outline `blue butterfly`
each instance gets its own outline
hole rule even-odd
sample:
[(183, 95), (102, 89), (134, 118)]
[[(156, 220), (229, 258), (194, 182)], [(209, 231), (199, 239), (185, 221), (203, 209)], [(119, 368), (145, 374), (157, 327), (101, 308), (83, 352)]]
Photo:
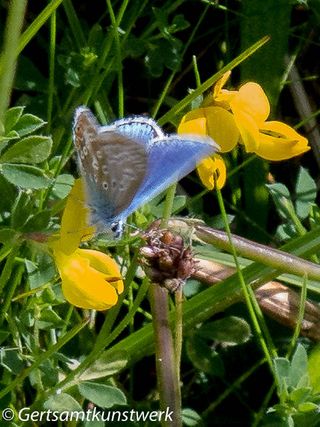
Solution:
[(100, 126), (92, 112), (87, 107), (80, 107), (75, 111), (73, 130), (73, 139), (78, 158), (80, 172), (84, 179), (86, 196), (91, 215), (91, 223), (96, 226), (98, 230), (111, 230), (116, 238), (121, 235), (123, 224), (128, 216), (139, 207), (191, 172), (202, 159), (211, 155), (219, 149), (218, 145), (209, 137), (199, 137), (192, 135), (165, 135), (159, 126), (152, 119), (141, 116), (135, 116), (118, 120), (107, 126)]

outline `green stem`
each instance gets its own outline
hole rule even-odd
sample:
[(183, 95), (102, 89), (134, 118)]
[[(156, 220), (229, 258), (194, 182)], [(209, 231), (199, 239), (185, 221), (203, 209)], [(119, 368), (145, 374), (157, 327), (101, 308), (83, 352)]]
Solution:
[(56, 13), (54, 12), (51, 17), (50, 22), (50, 42), (49, 65), (49, 74), (48, 97), (47, 118), (48, 124), (47, 123), (48, 134), (51, 130), (52, 116), (53, 107), (54, 85), (55, 70), (56, 38)]
[(21, 282), (22, 275), (24, 271), (24, 265), (19, 265), (17, 268), (12, 270), (15, 274), (11, 276), (11, 281), (7, 284), (8, 288), (6, 292), (5, 298), (1, 305), (0, 316), (0, 326), (2, 325), (5, 318), (8, 313), (10, 306), (11, 305), (13, 296), (17, 287)]
[(122, 63), (121, 46), (118, 29), (118, 20), (120, 23), (120, 19), (116, 20), (116, 18), (113, 10), (112, 5), (110, 0), (106, 0), (109, 13), (112, 25), (115, 43), (116, 49), (117, 68), (118, 74), (118, 107), (119, 105), (118, 116), (121, 118), (124, 114), (124, 95), (123, 84)]
[[(233, 240), (230, 229), (224, 205), (222, 196), (220, 190), (216, 190), (219, 205), (222, 216), (224, 221), (224, 225), (226, 229), (226, 232), (230, 246), (230, 250), (233, 256), (239, 280), (250, 317), (258, 340), (264, 353), (270, 369), (272, 373), (274, 368), (272, 360), (272, 356), (277, 356), (273, 345), (271, 341), (272, 354), (271, 355), (270, 345), (268, 346), (264, 337), (260, 323), (263, 318), (260, 309), (258, 313), (260, 320), (259, 322), (256, 310), (258, 307), (252, 288), (249, 289), (244, 279), (238, 259), (235, 247), (233, 244)], [(265, 332), (268, 328), (263, 328)]]
[(4, 266), (1, 273), (0, 278), (0, 294), (2, 294), (2, 291), (9, 281), (10, 278), (14, 267), (15, 259), (19, 249), (19, 244), (14, 246), (9, 249), (11, 249), (9, 253), (6, 253), (7, 258)]
[[(0, 123), (3, 123), (5, 113), (9, 105), (15, 73), (18, 51), (19, 39), (23, 22), (26, 6), (26, 0), (12, 0), (9, 4), (9, 12), (6, 25), (4, 37), (3, 52), (1, 57), (0, 68)], [(4, 130), (1, 125), (0, 130), (0, 135), (3, 134)]]
[(304, 317), (305, 309), (305, 305), (307, 297), (307, 279), (305, 275), (301, 291), (300, 302), (299, 306), (299, 310), (297, 318), (296, 325), (293, 336), (290, 343), (287, 353), (287, 358), (291, 357), (297, 343), (297, 341), (299, 337), (301, 327)]
[(166, 196), (163, 213), (162, 218), (161, 227), (166, 227), (172, 212), (173, 205), (176, 189), (176, 184), (173, 184), (167, 189)]
[[(19, 42), (19, 46), (17, 52), (18, 55), (36, 34), (39, 30), (46, 22), (49, 18), (55, 11), (62, 2), (64, 0), (52, 0), (35, 19), (29, 26), (25, 32), (21, 36)], [(26, 0), (17, 0), (18, 2), (22, 3)]]

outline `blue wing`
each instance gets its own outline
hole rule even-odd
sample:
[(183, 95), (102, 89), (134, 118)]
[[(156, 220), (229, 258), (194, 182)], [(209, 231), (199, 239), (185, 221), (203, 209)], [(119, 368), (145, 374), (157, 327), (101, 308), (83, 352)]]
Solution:
[(193, 170), (201, 160), (213, 154), (219, 149), (218, 145), (214, 143), (211, 138), (203, 138), (191, 135), (172, 135), (157, 140), (151, 141), (148, 145), (148, 156), (147, 173), (142, 183), (130, 204), (122, 213), (120, 217), (125, 218), (133, 212), (140, 206), (146, 203), (159, 194), (175, 182), (177, 182)]

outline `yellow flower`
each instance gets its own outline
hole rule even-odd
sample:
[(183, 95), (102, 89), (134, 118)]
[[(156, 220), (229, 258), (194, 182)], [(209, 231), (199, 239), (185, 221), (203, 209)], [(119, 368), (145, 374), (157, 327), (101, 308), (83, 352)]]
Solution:
[[(236, 144), (239, 137), (239, 133), (236, 127), (232, 125), (232, 114), (220, 107), (209, 107), (193, 110), (184, 116), (178, 128), (178, 133), (183, 134), (187, 134), (210, 135), (220, 146), (222, 152), (231, 150)], [(216, 186), (219, 190), (224, 186), (226, 179), (226, 166), (220, 155), (214, 155), (201, 161), (197, 167), (198, 174), (203, 184), (207, 189), (212, 190)], [(219, 121), (225, 122), (229, 127), (219, 126)], [(228, 129), (232, 132), (228, 136)]]
[(88, 227), (88, 210), (85, 206), (84, 199), (84, 194), (81, 180), (77, 180), (69, 195), (63, 215), (61, 223), (60, 235), (58, 239), (51, 241), (50, 246), (52, 248), (55, 261), (62, 280), (62, 291), (67, 301), (76, 306), (87, 309), (105, 310), (115, 305), (118, 300), (118, 294), (122, 293), (124, 288), (119, 269), (117, 265), (113, 259), (104, 253), (95, 250), (79, 249), (78, 247), (82, 241), (91, 237), (94, 232), (94, 227)]
[[(240, 87), (239, 91), (230, 91), (222, 88), (231, 74), (230, 71), (223, 75), (221, 79), (216, 82), (210, 95), (204, 101), (202, 107), (188, 112), (182, 119), (177, 132), (183, 134), (190, 133), (204, 135), (209, 135), (220, 145), (222, 153), (230, 151), (241, 141), (247, 152), (252, 152), (267, 160), (282, 160), (291, 158), (309, 150), (308, 141), (289, 126), (281, 122), (275, 121), (266, 121), (270, 113), (270, 105), (267, 97), (260, 85), (253, 82), (249, 82)], [(225, 168), (221, 167), (223, 161), (219, 157), (219, 161), (215, 161), (215, 156), (209, 159), (205, 159), (198, 167), (198, 172), (203, 183), (208, 189), (212, 189), (214, 185), (214, 177), (217, 170), (219, 178), (217, 182), (218, 188), (224, 180)]]
[(220, 155), (216, 155), (205, 159), (197, 166), (197, 171), (202, 182), (207, 189), (211, 190), (215, 188), (221, 189), (224, 185), (226, 180), (226, 168), (225, 164), (223, 160)]
[(260, 85), (250, 82), (240, 87), (238, 94), (230, 100), (230, 107), (233, 113), (236, 124), (240, 132), (242, 142), (245, 147), (247, 152), (253, 152), (264, 159), (277, 161), (291, 158), (301, 154), (309, 150), (308, 141), (291, 127), (279, 121), (266, 121), (270, 112), (270, 107), (268, 99)]

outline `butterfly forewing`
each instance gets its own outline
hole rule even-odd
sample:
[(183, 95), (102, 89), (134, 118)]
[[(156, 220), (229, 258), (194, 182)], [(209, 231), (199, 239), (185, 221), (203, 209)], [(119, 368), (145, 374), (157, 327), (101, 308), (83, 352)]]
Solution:
[(167, 188), (173, 183), (178, 181), (192, 171), (202, 159), (213, 154), (219, 147), (209, 138), (205, 138), (188, 135), (181, 136), (171, 135), (158, 140), (154, 140), (150, 147), (148, 154), (148, 161), (146, 177), (133, 200), (126, 210), (125, 215), (129, 215), (141, 205), (149, 201)]

